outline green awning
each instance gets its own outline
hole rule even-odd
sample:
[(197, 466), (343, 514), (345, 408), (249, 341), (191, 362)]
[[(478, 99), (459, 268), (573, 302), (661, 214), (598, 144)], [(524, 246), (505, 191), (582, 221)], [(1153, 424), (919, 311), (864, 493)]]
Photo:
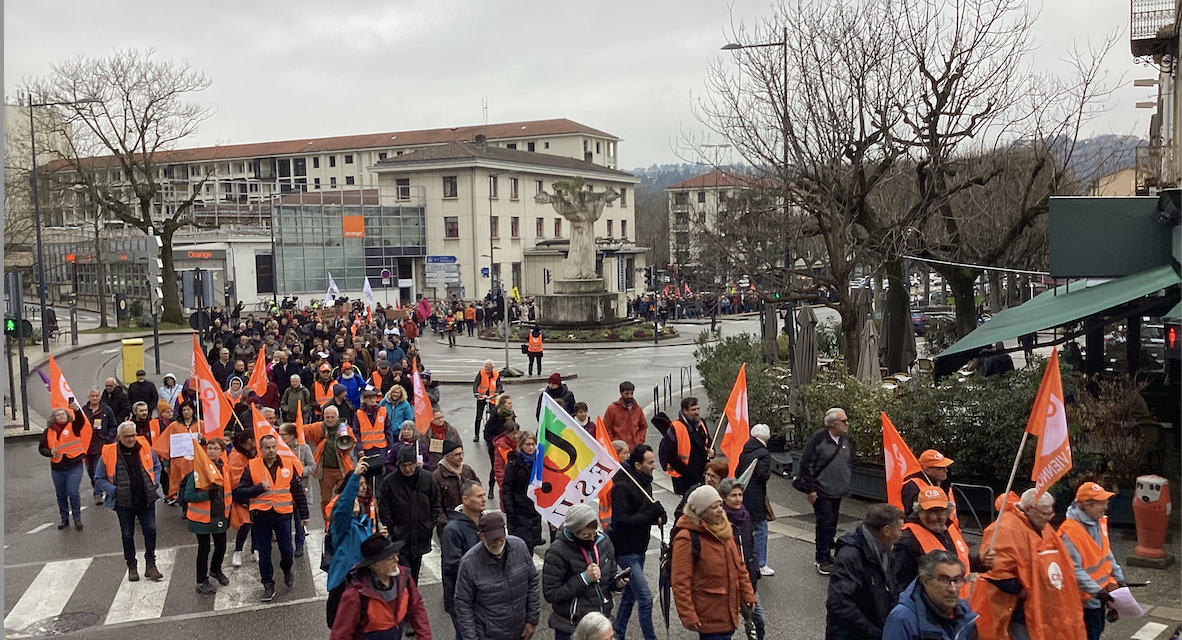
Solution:
[[(1133, 275), (1087, 287), (1085, 281), (1077, 281), (1046, 291), (1023, 304), (1000, 312), (949, 348), (937, 355), (938, 359), (979, 349), (1009, 339), (1075, 322), (1169, 287), (1179, 285), (1182, 280), (1172, 266), (1162, 266)], [(1173, 292), (1173, 301), (1177, 302), (1179, 293)]]
[(1182, 303), (1175, 306), (1168, 312), (1161, 317), (1166, 320), (1176, 323), (1182, 321)]

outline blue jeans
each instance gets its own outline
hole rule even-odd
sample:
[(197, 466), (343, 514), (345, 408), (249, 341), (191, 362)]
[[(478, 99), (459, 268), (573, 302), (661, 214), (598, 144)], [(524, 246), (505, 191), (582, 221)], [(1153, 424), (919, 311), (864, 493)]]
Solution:
[(280, 567), (285, 573), (291, 571), (294, 561), (294, 552), (292, 544), (292, 531), (291, 524), (294, 516), (290, 515), (280, 518), (256, 512), (252, 525), (252, 532), (254, 549), (258, 554), (258, 560), (261, 582), (266, 585), (274, 582), (274, 574), (272, 560), (272, 535), (277, 538), (280, 554)]
[(51, 477), (54, 485), (61, 523), (67, 522), (71, 512), (76, 523), (81, 521), (81, 507), (79, 491), (84, 465), (80, 459), (79, 462), (63, 470), (51, 470)]
[(754, 555), (759, 567), (763, 567), (767, 566), (768, 520), (753, 522)]
[(292, 518), (295, 534), (294, 545), (295, 549), (305, 549), (306, 532), (303, 526), (302, 521), (294, 517)]
[(137, 518), (142, 529), (145, 545), (145, 562), (147, 566), (155, 566), (156, 529), (155, 510), (154, 500), (150, 505), (138, 511), (130, 508), (115, 507), (120, 525), (125, 562), (130, 569), (136, 567), (134, 535), (135, 531), (135, 523)]
[(756, 605), (752, 611), (752, 618), (758, 640), (764, 640), (765, 634), (765, 623), (761, 604), (757, 597)]
[(644, 574), (645, 554), (625, 554), (617, 557), (617, 563), (621, 569), (632, 568), (629, 577), (629, 582), (622, 594), (614, 625), (617, 638), (624, 640), (634, 603), (639, 603), (639, 623), (645, 640), (656, 640), (656, 635), (652, 620), (653, 602), (653, 597)]

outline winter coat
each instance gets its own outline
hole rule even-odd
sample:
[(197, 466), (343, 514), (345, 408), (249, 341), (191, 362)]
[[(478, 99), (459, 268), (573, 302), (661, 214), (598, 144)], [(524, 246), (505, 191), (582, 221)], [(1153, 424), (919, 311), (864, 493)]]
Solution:
[[(701, 522), (684, 515), (677, 522), (678, 531), (673, 539), (671, 579), (675, 606), (684, 628), (703, 634), (729, 634), (741, 626), (740, 603), (756, 601), (739, 549), (731, 534), (725, 540), (718, 537)], [(698, 535), (700, 551), (698, 558), (694, 557), (691, 531)], [(732, 531), (728, 526), (727, 535)]]
[(444, 606), (447, 613), (454, 613), (455, 588), (460, 562), (465, 554), (476, 545), (481, 543), (478, 537), (477, 523), (462, 511), (461, 507), (457, 507), (445, 513), (448, 521), (440, 536), (441, 548), (441, 568), (444, 596)]
[[(806, 489), (806, 494), (815, 491), (824, 497), (840, 498), (848, 491), (850, 480), (850, 467), (854, 458), (853, 446), (848, 434), (840, 437), (840, 444), (834, 442), (827, 429), (823, 428), (813, 433), (802, 454), (798, 475)], [(834, 456), (834, 452), (837, 447), (842, 449)]]
[(644, 415), (644, 411), (639, 402), (634, 402), (631, 408), (625, 407), (621, 401), (617, 400), (608, 406), (603, 417), (603, 421), (610, 440), (621, 440), (628, 444), (629, 450), (645, 442), (647, 423)]
[(450, 516), (450, 512), (461, 504), (462, 486), (469, 481), (479, 481), (473, 469), (465, 463), (458, 475), (441, 463), (430, 472), (439, 488), (441, 509), (439, 517), (436, 522), (437, 533), (442, 538), (443, 532)]
[(378, 405), (386, 407), (387, 417), (389, 428), (393, 433), (397, 437), (404, 421), (414, 421), (415, 419), (413, 408), (409, 402), (404, 400), (396, 404), (384, 399)]
[[(123, 463), (122, 451), (116, 450), (120, 452), (116, 457), (115, 483), (110, 481), (105, 463), (101, 456), (97, 461), (95, 471), (96, 488), (105, 495), (104, 506), (109, 509), (115, 510), (117, 506), (121, 507), (127, 505), (131, 499), (119, 491), (117, 486), (122, 480), (118, 471), (118, 466)], [(160, 497), (159, 482), (161, 471), (161, 465), (159, 459), (152, 453), (153, 467), (151, 478), (145, 478), (145, 484), (146, 496), (149, 506), (153, 504), (156, 499)], [(150, 489), (146, 487), (148, 481), (153, 485)], [(137, 447), (142, 445), (137, 442)], [(122, 446), (116, 443), (116, 447)]]
[[(574, 394), (569, 389), (565, 383), (560, 383), (558, 388), (552, 389), (547, 386), (543, 393), (550, 396), (571, 415), (574, 416), (574, 406), (576, 402)], [(542, 401), (542, 395), (539, 394), (535, 415), (536, 419), (540, 420)]]
[[(580, 620), (587, 614), (593, 612), (601, 613), (611, 619), (613, 606), (612, 579), (618, 569), (614, 548), (610, 539), (601, 532), (597, 533), (593, 543), (593, 549), (584, 548), (570, 531), (564, 528), (559, 531), (556, 538), (546, 551), (542, 577), (542, 590), (546, 601), (552, 605), (552, 612), (549, 618), (549, 626), (557, 631), (572, 634)], [(591, 561), (599, 565), (601, 572), (600, 580), (590, 582), (585, 573)]]
[[(346, 640), (363, 639), (370, 636), (388, 637), (381, 632), (392, 630), (379, 628), (373, 617), (368, 617), (365, 626), (361, 627), (361, 607), (363, 595), (368, 601), (366, 607), (375, 602), (391, 607), (391, 617), (401, 598), (409, 597), (405, 618), (392, 629), (405, 629), (408, 624), (415, 631), (417, 640), (431, 640), (432, 636), (427, 611), (417, 586), (409, 571), (404, 569), (396, 579), (400, 596), (387, 604), (371, 584), (371, 573), (366, 570), (355, 570), (348, 575), (348, 586), (341, 595), (329, 640)], [(402, 631), (397, 631), (395, 637), (402, 635)]]
[(107, 406), (100, 402), (99, 411), (91, 411), (89, 403), (82, 405), (82, 412), (93, 428), (96, 415), (101, 419), (101, 429), (92, 431), (91, 441), (87, 451), (87, 455), (96, 455), (100, 453), (103, 445), (117, 442), (117, 428), (119, 423), (115, 418), (113, 411)]
[(428, 457), (430, 461), (429, 468), (434, 469), (438, 466), (444, 455), (442, 452), (442, 441), (438, 446), (438, 452), (434, 452), (430, 450), (430, 444), (432, 440), (438, 440), (445, 441), (450, 440), (459, 444), (463, 443), (462, 437), (459, 433), (457, 429), (445, 421), (442, 428), (443, 438), (437, 437), (434, 424), (429, 425), (423, 436), (428, 445)]
[(744, 474), (751, 464), (756, 464), (755, 468), (743, 492), (743, 502), (753, 522), (760, 522), (768, 520), (767, 496), (767, 483), (771, 473), (771, 460), (770, 453), (762, 442), (752, 436), (744, 446), (735, 470), (736, 477)]
[(399, 438), (394, 441), (389, 447), (385, 462), (386, 473), (390, 474), (398, 472), (398, 457), (401, 450), (405, 447), (413, 447), (416, 452), (416, 456), (422, 460), (422, 468), (428, 472), (434, 471), (430, 461), (427, 442), (421, 438), (417, 437), (411, 442), (407, 442)]
[(734, 538), (737, 542), (753, 590), (757, 589), (758, 581), (760, 579), (759, 566), (754, 553), (754, 521), (749, 514), (746, 520), (739, 522), (732, 518), (730, 509), (726, 510), (727, 516), (731, 523)]
[[(658, 519), (666, 515), (662, 503), (652, 501), (652, 478), (640, 478), (639, 474), (622, 467), (614, 477), (611, 494), (612, 520), (607, 532), (611, 538), (618, 556), (635, 555), (646, 553), (650, 542), (652, 526), (658, 523)], [(628, 478), (621, 474), (631, 474), (636, 481)], [(645, 485), (644, 491), (637, 485)]]
[(505, 466), (502, 482), (501, 500), (507, 523), (507, 528), (509, 533), (520, 538), (531, 548), (542, 544), (542, 519), (533, 502), (527, 494), (532, 469), (520, 461), (519, 452), (515, 450), (509, 453), (509, 463)]
[(967, 601), (963, 599), (958, 600), (954, 614), (956, 620), (954, 624), (946, 626), (932, 620), (932, 612), (922, 596), (923, 588), (916, 582), (912, 582), (902, 593), (897, 604), (888, 616), (883, 631), (882, 640), (973, 640), (977, 639), (976, 626), (977, 614), (971, 610)]
[(385, 477), (379, 492), (379, 518), (388, 529), (390, 540), (406, 542), (405, 556), (421, 556), (431, 551), (432, 533), (441, 512), (439, 488), (431, 474), (417, 468), (412, 476), (405, 476), (399, 471)]
[[(171, 388), (163, 385), (158, 388), (158, 395), (159, 399), (169, 403), (173, 408), (175, 413), (177, 405), (180, 401), (183, 388), (182, 384), (174, 384)], [(167, 374), (166, 378), (173, 374)], [(172, 376), (175, 382), (175, 376)]]
[(473, 547), (461, 558), (455, 593), (456, 614), (463, 637), (484, 640), (520, 640), (526, 623), (538, 625), (541, 613), (538, 573), (526, 543), (510, 534), (506, 539), (504, 567), (482, 544)]
[[(860, 640), (881, 638), (883, 624), (899, 598), (893, 570), (888, 573), (867, 539), (863, 525), (838, 540), (827, 598), (826, 640)], [(883, 552), (889, 558), (890, 549)]]
[(370, 520), (368, 512), (354, 515), (353, 508), (360, 488), (360, 476), (351, 472), (347, 477), (344, 485), (338, 496), (329, 520), (329, 538), (333, 555), (327, 574), (327, 589), (333, 589), (346, 579), (347, 575), (355, 565), (363, 559), (361, 548), (362, 542), (374, 533), (374, 525)]
[(360, 407), (362, 403), (361, 392), (364, 388), (366, 383), (361, 374), (354, 370), (353, 375), (347, 377), (342, 375), (335, 381), (345, 386), (347, 397), (354, 406)]
[(128, 386), (127, 393), (128, 402), (133, 405), (138, 402), (145, 402), (149, 409), (150, 414), (154, 412), (159, 398), (158, 391), (155, 385), (146, 380), (142, 382), (138, 381), (131, 382)]
[(284, 421), (296, 422), (296, 412), (298, 407), (302, 409), (304, 416), (311, 416), (312, 395), (310, 391), (307, 387), (301, 386), (297, 388), (290, 386), (283, 392), (280, 403), (280, 411)]
[[(117, 385), (113, 390), (109, 392), (104, 390), (101, 397), (101, 402), (112, 409), (116, 420), (120, 422), (127, 420), (131, 414), (131, 405), (126, 392), (122, 387)], [(149, 406), (149, 412), (155, 407)]]
[(505, 429), (504, 424), (510, 418), (507, 416), (501, 416), (494, 408), (493, 412), (486, 422), (483, 428), (483, 439), (490, 447), (493, 441), (503, 433)]

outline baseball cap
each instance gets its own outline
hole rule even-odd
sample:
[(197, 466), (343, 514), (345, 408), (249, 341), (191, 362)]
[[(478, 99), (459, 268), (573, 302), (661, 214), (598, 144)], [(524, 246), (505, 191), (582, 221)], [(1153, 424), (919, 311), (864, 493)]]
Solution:
[(951, 466), (954, 461), (933, 449), (927, 449), (921, 455), (918, 461), (921, 466), (926, 467), (935, 467), (939, 468)]
[(370, 387), (365, 389), (362, 393), (362, 397), (368, 397), (381, 395), (374, 387)]
[(481, 516), (478, 525), (478, 533), (482, 535), (486, 541), (492, 541), (501, 539), (506, 536), (506, 527), (504, 517), (499, 513), (487, 513)]
[(1111, 498), (1115, 495), (1113, 492), (1107, 491), (1099, 484), (1092, 482), (1084, 482), (1078, 489), (1076, 495), (1075, 500), (1079, 502), (1085, 502), (1091, 500), (1107, 500)]
[(331, 373), (331, 366), (327, 363), (320, 365), (320, 370), (323, 371), (330, 371)]
[(341, 364), (342, 370), (350, 370), (354, 367), (353, 366), (350, 362), (345, 362)]
[(948, 508), (948, 499), (946, 494), (939, 486), (928, 486), (921, 491), (918, 498), (920, 508), (924, 510), (940, 508)]

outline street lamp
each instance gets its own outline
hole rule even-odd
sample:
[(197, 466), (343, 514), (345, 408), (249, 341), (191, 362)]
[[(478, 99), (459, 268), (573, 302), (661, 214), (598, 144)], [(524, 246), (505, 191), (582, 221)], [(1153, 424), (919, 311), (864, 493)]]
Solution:
[[(37, 183), (37, 168), (33, 111), (34, 107), (59, 106), (74, 105), (101, 102), (101, 100), (93, 98), (86, 98), (74, 101), (33, 103), (31, 92), (28, 101), (30, 129), (31, 161), (32, 169), (30, 179), (33, 194), (37, 257), (38, 282), (43, 352), (48, 353), (50, 349), (48, 343), (49, 334), (46, 316), (47, 304), (47, 287), (45, 283), (45, 271), (44, 266), (42, 232), (39, 208), (39, 195)], [(99, 295), (103, 295), (102, 288), (103, 283), (99, 283)]]
[[(720, 50), (733, 51), (753, 48), (780, 47), (782, 51), (782, 61), (784, 76), (782, 97), (783, 103), (782, 129), (783, 181), (784, 218), (787, 223), (789, 216), (787, 190), (787, 174), (789, 162), (788, 109), (789, 94), (788, 89), (788, 28), (784, 26), (782, 32), (782, 40), (778, 42), (745, 45), (736, 43), (727, 43)], [(788, 361), (790, 370), (794, 365), (795, 353), (794, 302), (789, 301), (785, 324), (789, 345)], [(792, 259), (789, 234), (785, 234), (784, 263), (788, 295), (791, 293), (792, 271)]]
[[(493, 234), (493, 181), (500, 176), (517, 174), (518, 171), (513, 170), (499, 173), (489, 173), (488, 197), (489, 203), (490, 221), (490, 252), (488, 256), (490, 260), (489, 272), (490, 284), (493, 284), (495, 259), (495, 238)], [(510, 368), (509, 353), (509, 339), (508, 302), (502, 280), (498, 278), (496, 282), (497, 295), (501, 298), (502, 318), (502, 329), (504, 340), (505, 362), (505, 371), (507, 376)], [(499, 185), (497, 194), (499, 198)]]

